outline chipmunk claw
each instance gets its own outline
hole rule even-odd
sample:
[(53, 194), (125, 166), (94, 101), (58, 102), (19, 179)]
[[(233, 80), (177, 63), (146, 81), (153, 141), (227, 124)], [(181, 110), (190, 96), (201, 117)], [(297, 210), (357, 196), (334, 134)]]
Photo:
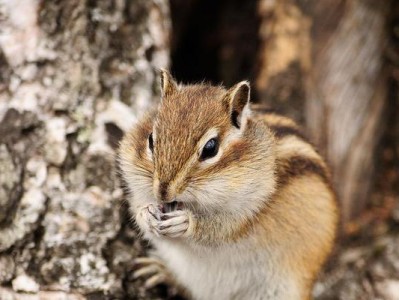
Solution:
[(171, 278), (173, 278), (161, 260), (157, 258), (153, 257), (139, 257), (134, 260), (134, 266), (137, 267), (133, 274), (133, 279), (137, 279), (141, 278), (145, 280), (144, 283), (144, 289), (150, 289), (160, 284), (173, 285), (174, 280)]
[(159, 235), (174, 238), (182, 236), (186, 233), (189, 227), (189, 216), (186, 211), (179, 210), (166, 213), (161, 216), (161, 220), (157, 223), (157, 227), (155, 229)]
[(172, 238), (176, 238), (189, 235), (190, 224), (192, 224), (192, 219), (190, 213), (186, 210), (176, 210), (168, 212), (162, 212), (159, 208), (154, 205), (149, 205), (143, 208), (140, 212), (140, 219), (144, 221), (145, 225), (144, 226), (153, 234), (158, 237), (162, 236)]

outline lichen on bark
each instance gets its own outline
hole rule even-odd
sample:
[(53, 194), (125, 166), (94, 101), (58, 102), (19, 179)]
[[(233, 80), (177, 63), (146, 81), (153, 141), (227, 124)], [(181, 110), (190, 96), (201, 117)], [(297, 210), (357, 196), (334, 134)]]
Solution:
[(144, 250), (127, 214), (122, 191), (116, 175), (114, 149), (121, 132), (129, 128), (143, 111), (156, 103), (159, 93), (157, 82), (158, 68), (168, 67), (170, 24), (168, 2), (163, 0), (100, 0), (45, 1), (33, 0), (0, 0), (0, 166), (1, 170), (0, 205), (0, 299), (20, 299), (29, 293), (33, 296), (76, 299), (92, 295), (102, 298), (110, 296), (140, 298), (139, 283), (131, 283), (132, 259)]

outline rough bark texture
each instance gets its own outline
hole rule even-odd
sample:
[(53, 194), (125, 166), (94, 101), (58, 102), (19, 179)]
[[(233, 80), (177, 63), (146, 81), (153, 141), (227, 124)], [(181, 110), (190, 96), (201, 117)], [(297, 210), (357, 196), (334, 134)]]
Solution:
[(324, 45), (320, 43), (314, 58), (315, 67), (312, 74), (312, 85), (306, 105), (306, 118), (308, 127), (313, 138), (319, 145), (323, 145), (326, 154), (334, 169), (334, 177), (341, 201), (343, 221), (346, 221), (359, 214), (366, 205), (367, 198), (372, 187), (374, 161), (376, 145), (379, 141), (383, 109), (386, 102), (388, 82), (383, 63), (383, 56), (387, 40), (386, 20), (388, 15), (389, 1), (356, 1), (347, 1), (342, 18), (337, 20), (337, 27), (330, 35)]
[(334, 261), (334, 266), (327, 274), (323, 275), (314, 288), (314, 298), (320, 300), (357, 300), (361, 299), (370, 300), (378, 299), (385, 300), (399, 300), (399, 249), (397, 246), (399, 242), (399, 236), (397, 233), (389, 235), (380, 235), (376, 238), (369, 239), (368, 242), (361, 245), (353, 245), (342, 250), (339, 256)]
[(337, 191), (341, 202), (344, 223), (360, 213), (365, 208), (374, 177), (373, 170), (376, 146), (378, 142), (388, 85), (383, 56), (387, 39), (386, 23), (390, 5), (390, 1), (349, 0), (345, 1), (302, 1), (298, 0), (270, 1), (260, 1), (259, 12), (263, 19), (260, 32), (263, 47), (259, 57), (260, 63), (257, 87), (265, 102), (270, 102), (299, 121), (306, 124), (311, 138), (319, 147), (326, 156), (333, 168), (333, 173)]
[[(0, 252), (0, 299), (60, 299), (82, 299), (83, 295), (101, 299), (106, 296), (139, 298), (144, 297), (135, 284), (131, 284), (132, 259), (143, 251), (135, 232), (129, 225), (126, 207), (122, 201), (122, 191), (116, 178), (113, 147), (120, 136), (143, 110), (154, 103), (158, 95), (157, 68), (168, 66), (170, 29), (168, 3), (163, 0), (104, 0), (100, 1), (82, 0), (41, 1), (36, 0), (0, 0)], [(27, 296), (19, 293), (32, 293), (37, 295)]]

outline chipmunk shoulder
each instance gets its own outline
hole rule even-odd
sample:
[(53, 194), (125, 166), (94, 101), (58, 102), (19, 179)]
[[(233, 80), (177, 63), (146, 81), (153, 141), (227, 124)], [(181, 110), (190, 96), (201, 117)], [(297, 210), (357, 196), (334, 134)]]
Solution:
[(140, 268), (136, 272), (136, 276), (146, 278), (145, 285), (149, 288), (162, 282), (171, 282), (185, 289), (192, 299), (310, 299), (313, 284), (333, 246), (338, 218), (336, 202), (327, 165), (314, 148), (302, 134), (300, 128), (290, 119), (271, 112), (262, 113), (250, 107), (250, 84), (244, 80), (229, 89), (204, 84), (190, 85), (178, 85), (168, 72), (163, 69), (161, 76), (162, 99), (157, 109), (147, 115), (125, 135), (119, 150), (119, 161), (123, 177), (131, 192), (128, 201), (136, 223), (146, 239), (150, 240), (155, 249), (154, 257), (137, 259)]

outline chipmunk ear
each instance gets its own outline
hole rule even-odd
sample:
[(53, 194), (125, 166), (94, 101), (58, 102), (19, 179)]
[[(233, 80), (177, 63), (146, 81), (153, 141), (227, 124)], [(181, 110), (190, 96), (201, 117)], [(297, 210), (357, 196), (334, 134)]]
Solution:
[(233, 125), (238, 128), (242, 128), (242, 126), (246, 124), (246, 119), (248, 118), (249, 112), (250, 87), (250, 86), (248, 81), (241, 81), (228, 90), (225, 100), (229, 108), (230, 117)]
[(178, 89), (177, 84), (170, 73), (165, 69), (160, 69), (161, 87), (162, 98), (172, 94)]

